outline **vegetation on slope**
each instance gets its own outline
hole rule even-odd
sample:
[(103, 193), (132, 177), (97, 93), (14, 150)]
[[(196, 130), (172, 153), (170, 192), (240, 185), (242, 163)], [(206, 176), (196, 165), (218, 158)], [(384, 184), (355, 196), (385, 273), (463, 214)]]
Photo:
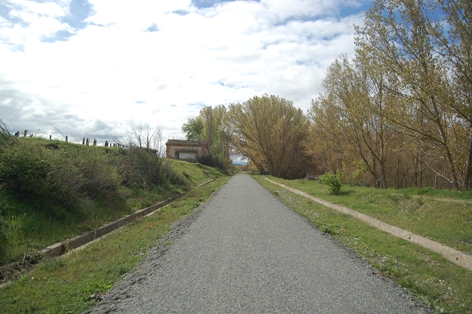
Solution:
[[(94, 307), (100, 301), (100, 296), (108, 290), (117, 282), (121, 280), (123, 275), (132, 271), (135, 266), (148, 254), (149, 249), (158, 245), (168, 247), (172, 245), (172, 241), (160, 239), (168, 233), (172, 224), (180, 220), (209, 198), (214, 191), (219, 189), (230, 177), (221, 176), (211, 183), (188, 191), (183, 197), (164, 207), (150, 216), (144, 217), (133, 222), (123, 228), (116, 230), (112, 235), (91, 243), (84, 248), (57, 258), (43, 260), (31, 272), (22, 274), (15, 282), (0, 289), (0, 308), (2, 313), (82, 313)], [(178, 163), (180, 173), (187, 173), (190, 177), (197, 173), (203, 180), (207, 180), (205, 170), (210, 175), (215, 174), (211, 169), (199, 167), (195, 164), (185, 163)]]
[(93, 229), (135, 211), (146, 207), (204, 182), (222, 176), (221, 172), (209, 167), (167, 160), (158, 156), (154, 150), (136, 147), (123, 148), (86, 146), (57, 141), (52, 141), (35, 138), (18, 138), (14, 142), (6, 140), (0, 148), (0, 262), (4, 264), (13, 261), (24, 260), (33, 256), (44, 247)]

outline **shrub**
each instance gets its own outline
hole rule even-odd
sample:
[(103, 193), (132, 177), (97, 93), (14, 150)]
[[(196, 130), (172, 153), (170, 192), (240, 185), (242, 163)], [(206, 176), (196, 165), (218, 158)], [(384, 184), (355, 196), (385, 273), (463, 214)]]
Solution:
[(165, 158), (160, 157), (155, 150), (134, 146), (132, 146), (128, 149), (122, 149), (112, 152), (116, 157), (116, 166), (125, 186), (134, 189), (150, 190), (154, 186), (162, 186), (167, 184), (173, 175), (173, 171), (167, 163)]
[(86, 155), (82, 155), (76, 161), (77, 172), (80, 174), (79, 190), (83, 196), (94, 200), (103, 197), (107, 197), (114, 196), (118, 191), (121, 183), (121, 179), (116, 170), (113, 166), (109, 164), (110, 161), (107, 156), (97, 151), (91, 151)]
[(24, 142), (4, 150), (0, 157), (0, 182), (2, 182), (3, 188), (18, 199), (28, 202), (36, 207), (41, 207), (48, 196), (48, 190), (47, 177), (51, 168), (49, 163), (45, 158), (45, 152), (40, 146), (34, 145), (28, 142)]
[(328, 186), (328, 192), (336, 195), (340, 194), (342, 185), (342, 178), (339, 172), (335, 174), (334, 174), (328, 172), (319, 177), (319, 182)]

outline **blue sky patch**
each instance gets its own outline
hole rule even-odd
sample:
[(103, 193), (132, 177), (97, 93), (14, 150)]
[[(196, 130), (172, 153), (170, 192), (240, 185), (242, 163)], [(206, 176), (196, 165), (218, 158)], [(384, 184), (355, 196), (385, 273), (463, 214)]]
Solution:
[(24, 21), (20, 18), (13, 16), (12, 16), (9, 14), (12, 9), (11, 7), (6, 5), (2, 3), (0, 3), (0, 16), (12, 23), (12, 27), (14, 23), (15, 24), (18, 24), (24, 27), (30, 26), (28, 25), (30, 24)]
[[(209, 8), (214, 6), (218, 4), (218, 3), (231, 2), (235, 2), (235, 0), (192, 0), (192, 3), (198, 8)], [(256, 2), (258, 2), (257, 0)]]
[(159, 29), (157, 25), (158, 24), (153, 24), (151, 25), (144, 30), (147, 32), (155, 32), (159, 31)]
[(93, 13), (92, 6), (87, 0), (72, 0), (70, 6), (69, 11), (69, 15), (65, 16), (61, 21), (67, 23), (72, 27), (81, 29), (86, 26), (85, 20)]
[(189, 12), (182, 10), (175, 10), (177, 11), (173, 11), (172, 13), (182, 16), (184, 16), (188, 14), (189, 14)]
[(41, 42), (47, 42), (51, 43), (59, 41), (66, 41), (75, 34), (65, 30), (61, 30), (61, 31), (56, 32), (54, 36), (50, 37), (45, 37), (41, 38)]
[(372, 7), (372, 2), (370, 1), (363, 1), (365, 2), (361, 3), (357, 6), (345, 6), (340, 8), (339, 12), (339, 16), (343, 16), (342, 17), (351, 15), (363, 13), (365, 12)]

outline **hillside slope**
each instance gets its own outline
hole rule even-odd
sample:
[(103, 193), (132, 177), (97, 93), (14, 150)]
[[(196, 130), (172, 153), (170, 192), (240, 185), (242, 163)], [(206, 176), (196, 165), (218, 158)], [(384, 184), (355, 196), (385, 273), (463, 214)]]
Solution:
[(224, 175), (221, 171), (203, 165), (161, 158), (154, 151), (134, 147), (126, 149), (120, 148), (87, 146), (58, 141), (52, 141), (35, 138), (19, 138), (16, 144), (0, 146), (0, 264), (22, 259), (26, 256), (34, 256), (36, 252), (47, 246), (90, 230), (179, 193), (186, 191), (200, 184)]

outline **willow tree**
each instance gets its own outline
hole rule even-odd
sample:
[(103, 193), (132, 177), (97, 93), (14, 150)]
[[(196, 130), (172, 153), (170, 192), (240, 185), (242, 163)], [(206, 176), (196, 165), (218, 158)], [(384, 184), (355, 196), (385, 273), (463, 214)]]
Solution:
[(204, 138), (204, 123), (202, 118), (201, 117), (197, 117), (195, 118), (189, 118), (188, 122), (183, 124), (182, 129), (182, 131), (186, 134), (186, 138), (187, 140), (196, 141), (203, 140)]
[(314, 126), (309, 138), (313, 144), (308, 146), (307, 152), (322, 145), (322, 153), (326, 154), (331, 153), (330, 161), (338, 160), (337, 170), (341, 170), (349, 179), (357, 179), (364, 172), (369, 173), (371, 178), (363, 182), (383, 188), (387, 188), (389, 184), (389, 162), (395, 157), (392, 153), (395, 148), (393, 138), (396, 132), (385, 118), (384, 113), (391, 105), (392, 101), (383, 90), (383, 83), (385, 79), (385, 74), (374, 62), (364, 59), (360, 54), (352, 63), (346, 56), (342, 56), (334, 61), (328, 69), (326, 77), (323, 81), (324, 95), (320, 95), (313, 103), (310, 113)]
[[(425, 156), (429, 159), (425, 162), (430, 169), (450, 182), (454, 189), (460, 189), (461, 185), (457, 177), (462, 174), (465, 178), (470, 170), (465, 169), (464, 150), (463, 133), (463, 119), (454, 108), (453, 104), (457, 102), (454, 91), (454, 84), (450, 79), (452, 73), (446, 66), (447, 59), (437, 52), (445, 50), (439, 47), (443, 44), (440, 38), (440, 24), (446, 22), (447, 11), (437, 12), (440, 3), (453, 2), (459, 3), (463, 1), (407, 0), (376, 0), (373, 7), (367, 12), (363, 27), (357, 27), (356, 46), (365, 56), (390, 69), (388, 73), (392, 77), (386, 82), (395, 81), (400, 83), (395, 85), (384, 84), (384, 90), (399, 99), (395, 107), (386, 117), (408, 134), (426, 145), (429, 149)], [(438, 161), (443, 159), (447, 166), (446, 170)], [(467, 188), (466, 178), (461, 187)], [(462, 40), (457, 37), (456, 43)]]
[(225, 117), (225, 124), (227, 128), (229, 139), (237, 152), (251, 160), (260, 172), (284, 178), (295, 178), (305, 176), (306, 160), (303, 153), (302, 144), (309, 126), (309, 122), (302, 110), (294, 107), (292, 102), (274, 95), (264, 95), (260, 97), (256, 96), (243, 103), (230, 105)]
[(468, 145), (464, 146), (467, 161), (463, 173), (463, 188), (468, 188), (472, 169), (472, 27), (471, 23), (472, 17), (472, 2), (469, 0), (440, 0), (431, 4), (431, 10), (441, 13), (436, 15), (444, 18), (439, 21), (433, 21), (428, 24), (430, 31), (433, 35), (435, 51), (441, 56), (447, 71), (446, 79), (448, 80), (450, 95), (449, 93), (448, 101), (457, 114), (466, 121), (468, 136)]
[(346, 163), (351, 164), (355, 158), (350, 158), (349, 146), (343, 133), (341, 124), (337, 122), (341, 120), (341, 114), (334, 104), (334, 95), (321, 95), (312, 101), (312, 105), (309, 111), (309, 115), (311, 123), (304, 145), (305, 153), (312, 158), (315, 162), (316, 167), (313, 174), (322, 174), (326, 172), (330, 172), (335, 173), (340, 172), (344, 172), (344, 166)]

